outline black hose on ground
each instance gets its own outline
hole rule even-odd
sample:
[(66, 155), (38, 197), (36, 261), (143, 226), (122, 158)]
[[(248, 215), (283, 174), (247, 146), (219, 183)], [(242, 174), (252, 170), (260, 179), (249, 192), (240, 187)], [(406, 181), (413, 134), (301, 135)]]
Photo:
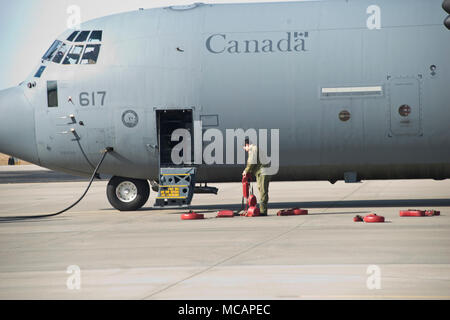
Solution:
[(96, 167), (91, 177), (88, 185), (86, 189), (82, 195), (78, 200), (68, 207), (62, 210), (55, 213), (49, 214), (40, 215), (26, 216), (18, 216), (4, 217), (0, 217), (0, 222), (15, 221), (20, 220), (37, 219), (42, 218), (53, 217), (61, 214), (69, 210), (78, 204), (85, 196), (89, 190), (94, 180), (97, 175), (98, 171), (102, 164), (105, 158), (108, 153), (113, 151), (113, 147), (107, 147), (103, 152), (102, 158), (100, 160)]

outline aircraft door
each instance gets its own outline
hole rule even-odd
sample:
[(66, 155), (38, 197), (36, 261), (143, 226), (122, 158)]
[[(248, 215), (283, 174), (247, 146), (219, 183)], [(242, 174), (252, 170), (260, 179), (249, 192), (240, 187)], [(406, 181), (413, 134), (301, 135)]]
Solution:
[[(172, 155), (173, 149), (183, 141), (180, 139), (188, 139), (182, 145), (188, 146), (182, 150), (174, 151), (176, 155), (188, 160), (184, 161), (183, 165), (190, 165), (194, 161), (193, 154), (194, 150), (193, 145), (193, 140), (194, 136), (193, 131), (193, 111), (190, 109), (166, 109), (164, 110), (156, 110), (156, 117), (158, 138), (159, 154), (159, 159), (160, 167), (171, 167), (181, 165), (173, 162)], [(182, 129), (187, 135), (181, 138), (172, 142), (172, 136), (175, 130)], [(190, 155), (182, 154), (185, 152), (190, 152)]]
[(419, 79), (411, 77), (391, 78), (389, 85), (390, 111), (389, 122), (390, 120), (390, 136), (417, 136), (422, 135), (422, 119), (420, 93), (420, 84)]

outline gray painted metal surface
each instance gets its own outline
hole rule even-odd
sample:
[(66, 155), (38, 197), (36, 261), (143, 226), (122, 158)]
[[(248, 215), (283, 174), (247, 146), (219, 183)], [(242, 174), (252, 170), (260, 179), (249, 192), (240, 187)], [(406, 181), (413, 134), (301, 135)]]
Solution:
[[(105, 17), (84, 23), (81, 30), (103, 30), (98, 63), (90, 65), (66, 65), (42, 61), (21, 86), (0, 92), (0, 151), (49, 168), (81, 175), (91, 172), (101, 156), (100, 150), (110, 145), (115, 151), (105, 161), (100, 173), (127, 177), (156, 179), (158, 175), (158, 149), (156, 109), (192, 109), (194, 120), (207, 119), (209, 125), (224, 132), (229, 128), (280, 129), (280, 170), (275, 180), (344, 180), (344, 172), (354, 172), (363, 179), (428, 178), (450, 178), (449, 84), (450, 80), (450, 33), (443, 24), (446, 15), (439, 0), (407, 0), (347, 1), (341, 0), (291, 3), (200, 5), (184, 10), (180, 7), (142, 10)], [(243, 165), (203, 165), (198, 168), (197, 181), (239, 181)], [(375, 4), (381, 8), (381, 29), (370, 30), (367, 26), (367, 7)], [(58, 107), (47, 107), (47, 81), (58, 81)], [(67, 30), (57, 38), (64, 42), (73, 30)], [(41, 65), (46, 67), (39, 78), (34, 76)], [(342, 88), (356, 88), (356, 92), (345, 92)]]

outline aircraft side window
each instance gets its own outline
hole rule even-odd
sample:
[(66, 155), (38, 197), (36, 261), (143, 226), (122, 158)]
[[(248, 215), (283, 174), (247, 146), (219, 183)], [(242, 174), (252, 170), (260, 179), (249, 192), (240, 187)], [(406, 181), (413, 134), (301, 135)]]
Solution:
[(40, 67), (36, 73), (35, 73), (34, 77), (39, 78), (40, 78), (42, 74), (46, 67), (44, 66), (40, 66)]
[(79, 31), (75, 31), (67, 38), (67, 42), (68, 41), (72, 42), (77, 35), (78, 35)]
[(58, 48), (57, 52), (54, 57), (52, 61), (56, 63), (60, 63), (61, 62), (69, 47), (67, 44), (63, 43), (59, 49)]
[(95, 64), (97, 61), (100, 49), (100, 45), (99, 44), (97, 45), (86, 45), (86, 47), (82, 58), (80, 64)]
[(88, 42), (101, 42), (102, 40), (102, 31), (100, 30), (93, 30), (89, 38)]
[(75, 45), (77, 46), (72, 46), (63, 62), (63, 64), (77, 64), (80, 58), (80, 56), (84, 46), (82, 45)]
[(47, 93), (48, 107), (58, 107), (58, 98), (57, 81), (47, 81)]
[(57, 40), (55, 40), (48, 50), (46, 52), (42, 58), (42, 60), (51, 60), (53, 56), (56, 51), (60, 46), (62, 43), (61, 41)]
[(88, 37), (88, 36), (90, 32), (91, 31), (81, 31), (81, 32), (77, 37), (75, 40), (75, 42), (85, 42)]

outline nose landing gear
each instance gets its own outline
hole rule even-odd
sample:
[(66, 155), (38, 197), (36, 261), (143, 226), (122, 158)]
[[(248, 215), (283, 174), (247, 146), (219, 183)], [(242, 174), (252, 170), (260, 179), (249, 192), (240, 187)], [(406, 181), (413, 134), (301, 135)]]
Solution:
[(109, 182), (107, 188), (107, 197), (111, 205), (115, 208), (120, 211), (134, 211), (140, 209), (147, 201), (149, 197), (150, 193), (150, 189), (147, 180), (129, 178), (114, 176)]

